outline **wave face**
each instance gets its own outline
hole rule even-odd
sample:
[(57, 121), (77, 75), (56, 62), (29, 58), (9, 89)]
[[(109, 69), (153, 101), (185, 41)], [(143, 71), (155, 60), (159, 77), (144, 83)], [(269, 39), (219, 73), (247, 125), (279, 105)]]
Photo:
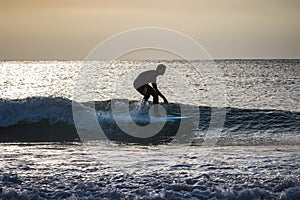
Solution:
[[(0, 142), (49, 142), (76, 141), (80, 140), (77, 133), (74, 123), (72, 111), (72, 101), (64, 98), (40, 97), (35, 97), (18, 100), (0, 100)], [(260, 139), (265, 137), (285, 135), (288, 134), (296, 138), (295, 143), (298, 143), (297, 139), (300, 133), (300, 113), (291, 111), (277, 110), (243, 109), (241, 108), (226, 108), (226, 117), (222, 137), (219, 142), (221, 145), (229, 144), (227, 140), (235, 140), (235, 144), (240, 145), (245, 138), (241, 139), (242, 136), (247, 136), (250, 141), (253, 135), (258, 136)], [(124, 138), (121, 131), (113, 119), (111, 113), (111, 100), (105, 101), (95, 102), (95, 107), (99, 123), (109, 139), (123, 142), (130, 138), (128, 135)], [(195, 107), (194, 105), (193, 109), (199, 109), (200, 113), (199, 125), (197, 125), (197, 130), (192, 130), (197, 137), (202, 137), (208, 129), (210, 123), (212, 107)], [(164, 136), (170, 137), (177, 133), (178, 125), (174, 123), (164, 126), (163, 132)], [(180, 115), (180, 105), (172, 103), (165, 107), (169, 115)], [(130, 109), (134, 110), (137, 106), (138, 102), (130, 100), (129, 105)], [(79, 105), (90, 107), (88, 106), (92, 104), (88, 102)], [(141, 142), (140, 140), (136, 141), (131, 138), (129, 142)], [(158, 139), (154, 137), (153, 140)]]
[(78, 137), (76, 131), (72, 117), (72, 103), (70, 100), (62, 98), (40, 97), (36, 97), (32, 98), (28, 98), (19, 100), (0, 100), (0, 142), (45, 142), (76, 141)]

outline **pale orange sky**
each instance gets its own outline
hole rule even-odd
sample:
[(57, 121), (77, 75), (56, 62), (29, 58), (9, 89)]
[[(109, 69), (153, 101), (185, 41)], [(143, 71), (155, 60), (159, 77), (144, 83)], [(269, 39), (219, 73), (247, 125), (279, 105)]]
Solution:
[(174, 29), (188, 35), (200, 43), (209, 53), (214, 58), (300, 58), (300, 0), (185, 0), (153, 0), (149, 1), (143, 0), (61, 0), (0, 0), (0, 24), (1, 28), (0, 37), (0, 60), (82, 60), (98, 44), (110, 36), (129, 29), (141, 27), (158, 27)]

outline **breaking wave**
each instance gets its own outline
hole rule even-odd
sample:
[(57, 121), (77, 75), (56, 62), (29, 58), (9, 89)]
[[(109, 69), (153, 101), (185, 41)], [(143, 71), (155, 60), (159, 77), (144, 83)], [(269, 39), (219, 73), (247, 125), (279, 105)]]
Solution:
[[(31, 98), (12, 100), (0, 99), (0, 142), (46, 142), (79, 141), (80, 139), (77, 133), (74, 123), (72, 109), (72, 101), (66, 98), (52, 97), (33, 97)], [(280, 110), (270, 110), (233, 108), (226, 108), (226, 118), (221, 137), (218, 143), (222, 145), (233, 144), (242, 145), (247, 143), (249, 146), (249, 135), (251, 140), (255, 136), (260, 141), (264, 141), (267, 137), (269, 142), (275, 142), (274, 138), (286, 137), (287, 134), (292, 136), (289, 141), (299, 144), (300, 126), (299, 122), (300, 118), (300, 112), (295, 112)], [(120, 131), (115, 123), (111, 114), (111, 100), (105, 101), (80, 103), (78, 103), (79, 106), (83, 106), (88, 108), (95, 106), (98, 122), (108, 138), (112, 140), (117, 140), (122, 137), (118, 134)], [(197, 138), (201, 138), (208, 129), (211, 118), (212, 108), (203, 106), (194, 106), (193, 109), (199, 109), (200, 116), (199, 119), (199, 124), (193, 132)], [(168, 115), (180, 116), (180, 104), (171, 103), (168, 105), (164, 105), (167, 111)], [(175, 123), (168, 123), (164, 131), (164, 137), (171, 137), (173, 133), (179, 126)], [(129, 108), (132, 110), (137, 107), (138, 102), (134, 101), (129, 101)], [(128, 138), (119, 140), (122, 142)], [(250, 144), (256, 144), (252, 140)], [(241, 140), (248, 140), (246, 143)], [(135, 140), (130, 140), (130, 142), (135, 142)], [(148, 123), (146, 119), (145, 123)]]

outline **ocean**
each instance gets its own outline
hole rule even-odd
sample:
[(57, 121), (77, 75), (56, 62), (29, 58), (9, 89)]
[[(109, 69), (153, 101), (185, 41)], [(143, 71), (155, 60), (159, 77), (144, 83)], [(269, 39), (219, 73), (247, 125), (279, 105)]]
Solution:
[[(196, 61), (172, 60), (147, 60), (143, 61), (126, 60), (111, 62), (99, 61), (0, 61), (0, 199), (7, 199), (300, 199), (300, 99), (300, 60), (287, 59), (233, 60)], [(158, 77), (158, 87), (168, 100), (169, 105), (162, 103), (160, 107), (163, 116), (159, 118), (151, 117), (152, 101), (142, 108), (141, 103), (142, 96), (131, 86), (134, 79), (141, 71), (154, 69), (159, 62), (168, 66), (164, 75)], [(180, 121), (166, 121), (164, 115), (189, 117)]]

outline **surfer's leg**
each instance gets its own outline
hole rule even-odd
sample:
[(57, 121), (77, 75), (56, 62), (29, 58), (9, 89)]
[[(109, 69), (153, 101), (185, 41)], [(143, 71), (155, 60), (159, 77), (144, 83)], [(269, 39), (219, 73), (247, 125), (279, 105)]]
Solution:
[(147, 90), (145, 95), (143, 96), (147, 97), (148, 100), (150, 96), (150, 94), (153, 98), (153, 104), (157, 104), (159, 103), (158, 100), (158, 95), (156, 91), (151, 86), (147, 85), (146, 88), (147, 86)]
[(150, 97), (150, 95), (145, 95), (143, 99), (147, 102)]
[(159, 103), (158, 98), (158, 94), (156, 92), (154, 96), (153, 94), (153, 104), (158, 104)]
[(136, 89), (138, 92), (144, 96), (143, 99), (143, 100), (147, 102), (150, 97), (150, 94), (146, 91), (148, 91), (148, 85), (146, 85), (148, 84), (144, 85)]
[(151, 88), (151, 86), (147, 84), (144, 85), (136, 89), (139, 93), (143, 95), (143, 98), (141, 104), (142, 102), (141, 106), (144, 107), (145, 107), (151, 95), (151, 91), (150, 90), (154, 88)]
[(144, 95), (147, 93), (144, 91), (148, 91), (147, 90), (146, 86), (148, 85), (144, 85), (136, 89), (140, 94)]
[(147, 90), (147, 94), (152, 96), (153, 98), (154, 111), (154, 115), (158, 117), (160, 116), (158, 110), (159, 99), (157, 98), (159, 98), (157, 93), (155, 89), (154, 89), (150, 86), (148, 86)]

